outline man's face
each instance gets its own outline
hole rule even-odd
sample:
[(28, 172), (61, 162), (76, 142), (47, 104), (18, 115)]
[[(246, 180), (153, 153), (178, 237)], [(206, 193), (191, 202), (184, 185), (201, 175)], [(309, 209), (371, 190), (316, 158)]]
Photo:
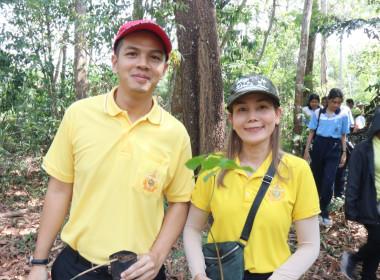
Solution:
[(153, 33), (148, 31), (138, 31), (127, 35), (120, 42), (121, 46), (118, 56), (112, 54), (112, 65), (114, 73), (119, 75), (119, 89), (136, 98), (148, 95), (152, 95), (157, 84), (164, 74), (168, 66), (165, 60), (165, 49), (163, 43), (160, 38)]

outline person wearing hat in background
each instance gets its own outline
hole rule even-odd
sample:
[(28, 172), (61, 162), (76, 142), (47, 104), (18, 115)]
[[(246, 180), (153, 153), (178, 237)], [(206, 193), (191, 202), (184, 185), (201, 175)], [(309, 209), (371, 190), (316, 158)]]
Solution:
[[(138, 261), (121, 274), (121, 279), (166, 279), (164, 261), (181, 231), (186, 220), (193, 184), (192, 173), (184, 164), (191, 156), (190, 138), (183, 125), (158, 105), (153, 95), (156, 86), (167, 70), (169, 54), (172, 48), (169, 38), (163, 29), (152, 20), (139, 20), (126, 23), (120, 28), (113, 45), (114, 53), (111, 58), (113, 71), (119, 78), (118, 85), (108, 93), (76, 102), (68, 108), (53, 142), (43, 162), (43, 167), (51, 177), (47, 190), (36, 247), (31, 261), (32, 267), (28, 279), (47, 279), (47, 268), (49, 253), (56, 237), (63, 223), (71, 202), (70, 216), (62, 231), (61, 238), (67, 245), (59, 254), (52, 267), (52, 280), (67, 280), (92, 267), (108, 261), (110, 255), (122, 250), (132, 251), (138, 254)], [(106, 265), (84, 275), (79, 279), (113, 279)], [(167, 211), (164, 217), (164, 194), (169, 202)]]
[(357, 144), (353, 150), (349, 164), (349, 169), (347, 187), (345, 201), (345, 213), (346, 219), (358, 222), (364, 225), (368, 233), (367, 242), (355, 253), (344, 252), (341, 264), (341, 269), (346, 277), (353, 279), (358, 262), (363, 262), (361, 277), (362, 280), (376, 280), (376, 274), (380, 261), (380, 107), (377, 107), (373, 119), (369, 138)]
[[(346, 161), (346, 136), (349, 132), (349, 116), (346, 110), (340, 108), (343, 101), (343, 91), (337, 87), (330, 90), (328, 97), (328, 104), (325, 108), (316, 110), (309, 124), (309, 134), (306, 145), (304, 156), (305, 160), (311, 160), (311, 167), (318, 190), (320, 201), (321, 212), (320, 223), (324, 226), (331, 226), (332, 222), (329, 217), (329, 212), (328, 208), (333, 197), (334, 185), (337, 169), (343, 167)], [(314, 138), (312, 150), (310, 152), (311, 143)], [(316, 134), (315, 139), (313, 134)]]
[[(205, 221), (205, 211), (212, 214), (214, 221), (211, 228), (216, 242), (238, 241), (249, 211), (263, 179), (272, 161), (276, 171), (273, 179), (258, 209), (251, 232), (244, 250), (245, 280), (263, 280), (298, 279), (313, 264), (319, 253), (319, 234), (318, 215), (320, 211), (316, 186), (309, 166), (305, 160), (280, 151), (280, 121), (282, 113), (276, 88), (269, 79), (255, 74), (251, 74), (238, 79), (231, 88), (227, 106), (232, 127), (224, 156), (235, 161), (237, 165), (252, 167), (252, 172), (236, 169), (224, 170), (216, 169), (216, 176), (211, 176), (205, 183), (202, 178), (208, 174), (201, 174), (197, 181), (192, 197), (189, 213), (184, 230), (184, 246), (192, 278), (197, 280), (206, 279), (205, 261), (201, 246), (201, 236)], [(297, 232), (298, 246), (296, 251), (292, 256), (287, 243), (289, 229), (294, 219)], [(207, 243), (213, 243), (209, 234)], [(214, 180), (217, 184), (212, 192)]]
[(362, 114), (362, 110), (363, 104), (361, 101), (356, 101), (355, 106), (355, 107), (351, 109), (354, 119), (355, 118), (360, 115)]

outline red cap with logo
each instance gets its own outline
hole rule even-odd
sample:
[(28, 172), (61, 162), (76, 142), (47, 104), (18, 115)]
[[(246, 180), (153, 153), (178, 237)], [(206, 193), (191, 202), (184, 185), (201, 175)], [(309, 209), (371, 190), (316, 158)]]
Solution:
[(172, 49), (172, 46), (169, 38), (165, 31), (154, 21), (152, 20), (134, 20), (136, 21), (131, 21), (126, 23), (120, 28), (118, 33), (114, 41), (113, 48), (115, 54), (115, 51), (116, 43), (126, 35), (136, 31), (144, 30), (148, 30), (155, 33), (162, 41), (164, 45), (167, 58), (169, 58), (169, 55)]

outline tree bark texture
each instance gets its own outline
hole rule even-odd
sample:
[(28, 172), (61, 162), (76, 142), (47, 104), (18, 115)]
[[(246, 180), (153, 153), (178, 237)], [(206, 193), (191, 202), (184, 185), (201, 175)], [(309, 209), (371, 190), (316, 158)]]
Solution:
[[(316, 34), (314, 33), (313, 32), (316, 26), (316, 19), (311, 18), (311, 24), (309, 37), (308, 44), (308, 48), (306, 64), (305, 71), (305, 77), (304, 81), (305, 89), (303, 92), (303, 100), (304, 104), (306, 103), (309, 95), (314, 92), (313, 85), (313, 73), (314, 57), (316, 41)], [(314, 0), (313, 3), (312, 10), (316, 12), (317, 12), (319, 6), (318, 5), (318, 0)]]
[(75, 92), (76, 100), (79, 100), (88, 97), (87, 88), (87, 61), (85, 24), (85, 20), (87, 9), (86, 4), (87, 0), (75, 0), (75, 35), (74, 42), (75, 40), (74, 57), (74, 70)]
[[(327, 41), (326, 37), (322, 34), (321, 39), (321, 71), (320, 69), (321, 75), (321, 87), (325, 89), (325, 92), (327, 92), (327, 89), (325, 88), (328, 80), (327, 79), (327, 58), (326, 51)], [(327, 13), (327, 6), (326, 1), (328, 0), (321, 0), (321, 10), (323, 15), (326, 15)]]
[(179, 97), (182, 101), (183, 115), (183, 122), (189, 133), (191, 140), (193, 155), (203, 154), (220, 150), (224, 147), (226, 135), (224, 100), (222, 82), (221, 68), (216, 21), (215, 5), (214, 1), (186, 0), (184, 2), (188, 8), (186, 11), (176, 11), (176, 22), (184, 27), (177, 28), (178, 46), (179, 50), (182, 55), (180, 71), (181, 84)]
[(302, 26), (301, 36), (300, 49), (297, 68), (296, 83), (295, 89), (294, 108), (294, 125), (293, 132), (296, 137), (296, 140), (293, 144), (295, 150), (297, 154), (301, 155), (302, 151), (302, 146), (300, 141), (300, 137), (302, 132), (302, 124), (301, 120), (302, 106), (302, 94), (304, 87), (304, 82), (306, 62), (307, 57), (308, 45), (309, 32), (310, 26), (311, 15), (313, 0), (305, 0), (304, 6)]

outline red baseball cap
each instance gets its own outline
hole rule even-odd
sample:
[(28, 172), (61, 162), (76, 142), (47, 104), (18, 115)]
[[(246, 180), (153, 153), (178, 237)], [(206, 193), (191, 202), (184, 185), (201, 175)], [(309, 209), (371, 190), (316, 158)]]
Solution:
[(143, 30), (148, 30), (154, 32), (162, 41), (164, 45), (167, 57), (168, 60), (169, 56), (169, 55), (172, 49), (172, 46), (169, 38), (165, 31), (154, 21), (152, 20), (134, 20), (136, 21), (131, 21), (126, 23), (120, 28), (118, 33), (114, 41), (113, 48), (115, 54), (115, 47), (118, 40), (121, 39), (128, 34), (129, 34), (136, 31)]

